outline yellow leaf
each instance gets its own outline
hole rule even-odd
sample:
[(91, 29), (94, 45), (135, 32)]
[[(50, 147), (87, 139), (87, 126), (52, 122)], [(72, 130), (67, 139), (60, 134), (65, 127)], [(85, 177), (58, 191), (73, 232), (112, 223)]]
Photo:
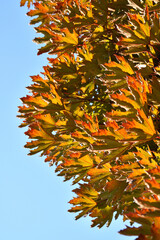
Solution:
[(78, 160), (78, 161), (83, 167), (86, 166), (84, 167), (89, 167), (93, 165), (93, 161), (91, 157), (89, 155), (85, 155), (85, 156), (79, 159)]
[(153, 121), (151, 117), (152, 116), (147, 117), (144, 112), (145, 111), (138, 109), (140, 110), (137, 110), (140, 116), (144, 121), (144, 123), (145, 127), (142, 127), (144, 131), (145, 132), (151, 135), (157, 134), (156, 133), (154, 126)]
[(36, 105), (40, 107), (46, 107), (48, 105), (47, 101), (46, 101), (41, 97), (43, 96), (32, 96), (34, 97), (30, 96), (25, 96), (27, 97), (23, 97), (22, 100), (24, 103), (30, 103), (32, 105)]
[(55, 125), (55, 121), (54, 120), (51, 116), (50, 114), (44, 114), (46, 115), (39, 114), (33, 117), (36, 118), (38, 120), (42, 121), (46, 124), (53, 125)]
[(55, 85), (50, 85), (51, 91), (51, 93), (55, 96), (55, 100), (52, 99), (53, 104), (54, 103), (58, 103), (56, 104), (62, 105), (62, 102), (60, 97), (56, 91), (55, 87), (53, 86)]
[(78, 44), (78, 35), (73, 29), (73, 33), (71, 33), (68, 29), (64, 29), (63, 31), (65, 35), (65, 37), (61, 37), (61, 42), (65, 42), (69, 44), (76, 45)]
[(111, 68), (119, 68), (124, 72), (129, 73), (130, 75), (134, 74), (134, 72), (129, 64), (125, 59), (125, 58), (121, 56), (115, 55), (117, 59), (120, 63), (114, 62), (106, 63), (105, 66), (107, 66)]

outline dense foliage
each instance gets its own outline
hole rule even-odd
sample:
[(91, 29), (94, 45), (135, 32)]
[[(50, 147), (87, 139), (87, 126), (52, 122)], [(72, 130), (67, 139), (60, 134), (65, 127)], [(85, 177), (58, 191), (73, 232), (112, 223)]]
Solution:
[(50, 56), (48, 66), (44, 66), (44, 72), (40, 75), (32, 76), (33, 84), (28, 87), (30, 94), (22, 98), (23, 106), (19, 108), (20, 116), (25, 119), (21, 126), (28, 126), (27, 134), (32, 141), (28, 142), (25, 147), (30, 148), (30, 155), (40, 152), (42, 156), (46, 156), (45, 161), (56, 165), (56, 171), (59, 176), (64, 176), (65, 180), (73, 179), (73, 184), (79, 183), (79, 187), (74, 190), (77, 196), (69, 202), (74, 206), (68, 211), (78, 213), (76, 219), (89, 214), (93, 219), (92, 226), (102, 227), (105, 223), (109, 226), (114, 215), (116, 220), (120, 214), (125, 220), (129, 219), (133, 223), (140, 223), (139, 227), (129, 226), (119, 233), (130, 236), (136, 235), (138, 240), (160, 240), (160, 234), (160, 29), (160, 1), (154, 0), (21, 0), (22, 7), (26, 2), (29, 9), (28, 16), (32, 17), (31, 24), (36, 25), (35, 30), (42, 35), (33, 40), (44, 45), (39, 49), (38, 54), (47, 52)]

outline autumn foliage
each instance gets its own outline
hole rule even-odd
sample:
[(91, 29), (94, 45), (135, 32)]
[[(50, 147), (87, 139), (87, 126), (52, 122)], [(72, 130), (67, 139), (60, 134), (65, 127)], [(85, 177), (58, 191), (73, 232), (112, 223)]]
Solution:
[(124, 221), (129, 219), (131, 223), (139, 223), (138, 227), (128, 226), (119, 233), (130, 236), (136, 236), (136, 240), (160, 240), (160, 234), (160, 2), (155, 0), (21, 0), (21, 6), (27, 4), (30, 9), (27, 15), (33, 18), (30, 22), (41, 35), (36, 37), (34, 41), (42, 45), (37, 54), (49, 53), (48, 66), (44, 66), (44, 72), (36, 76), (32, 76), (32, 85), (28, 87), (30, 94), (22, 98), (23, 106), (19, 107), (20, 117), (25, 118), (20, 127), (28, 126), (27, 134), (31, 140), (24, 146), (31, 149), (30, 155), (41, 152), (41, 156), (45, 156), (45, 162), (56, 166), (56, 172), (66, 180), (72, 179), (74, 184), (79, 183), (79, 187), (74, 190), (76, 197), (69, 202), (74, 206), (68, 211), (77, 213), (76, 219), (88, 215), (93, 218), (91, 225), (101, 227), (106, 224), (109, 226), (113, 217), (117, 218), (122, 214)]

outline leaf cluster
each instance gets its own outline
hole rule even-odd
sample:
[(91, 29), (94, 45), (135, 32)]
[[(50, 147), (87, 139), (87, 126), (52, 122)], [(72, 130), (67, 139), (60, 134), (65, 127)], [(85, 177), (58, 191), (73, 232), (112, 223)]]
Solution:
[(19, 107), (20, 117), (24, 119), (21, 127), (29, 126), (26, 134), (32, 140), (24, 146), (31, 149), (29, 155), (41, 152), (41, 156), (45, 156), (45, 161), (51, 165), (55, 164), (58, 175), (64, 177), (65, 181), (72, 179), (73, 184), (79, 183), (79, 187), (74, 190), (77, 196), (69, 202), (74, 206), (68, 211), (78, 213), (76, 219), (88, 215), (93, 218), (92, 226), (102, 227), (105, 223), (109, 226), (114, 215), (116, 220), (120, 214), (124, 217), (124, 221), (128, 219), (133, 223), (140, 223), (139, 227), (128, 227), (119, 233), (130, 236), (137, 236), (136, 240), (160, 240), (160, 142), (160, 58), (160, 2), (155, 0), (72, 0), (21, 0), (21, 6), (26, 4), (30, 9), (27, 15), (32, 17), (31, 23), (41, 35), (33, 40), (39, 44), (43, 44), (37, 54), (49, 53), (48, 66), (44, 66), (44, 72), (39, 75), (31, 77), (33, 82), (29, 87), (30, 94), (22, 98), (23, 106)]

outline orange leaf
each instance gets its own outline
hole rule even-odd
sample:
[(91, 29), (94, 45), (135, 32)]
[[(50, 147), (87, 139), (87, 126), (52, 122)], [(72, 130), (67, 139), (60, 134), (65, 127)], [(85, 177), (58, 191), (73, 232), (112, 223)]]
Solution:
[(146, 174), (146, 170), (144, 169), (132, 169), (132, 173), (127, 177), (129, 178), (133, 178), (139, 176), (143, 176), (141, 175)]

